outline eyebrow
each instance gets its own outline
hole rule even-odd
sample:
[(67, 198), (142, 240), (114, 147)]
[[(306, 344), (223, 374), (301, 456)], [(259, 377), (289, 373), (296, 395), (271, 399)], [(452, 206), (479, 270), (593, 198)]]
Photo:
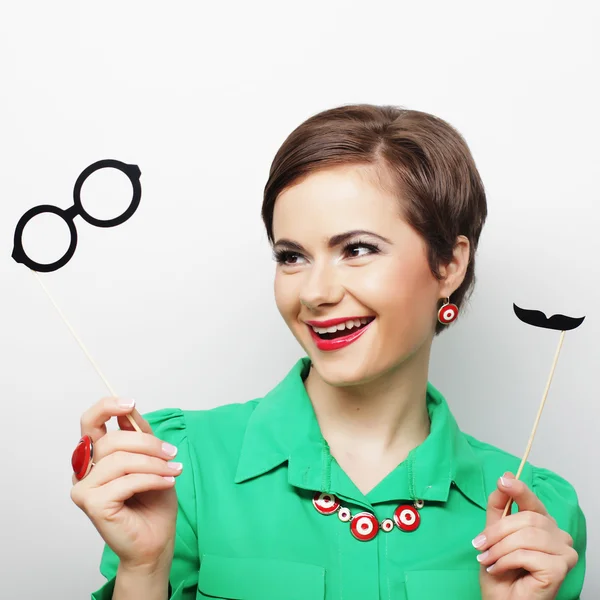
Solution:
[[(377, 238), (386, 243), (392, 244), (391, 240), (373, 232), (366, 230), (352, 230), (346, 232), (334, 235), (327, 241), (328, 248), (333, 248), (342, 244), (348, 240), (363, 235), (368, 235)], [(302, 245), (290, 239), (282, 238), (275, 242), (274, 247), (279, 246), (284, 246), (290, 249), (301, 252), (305, 251)]]

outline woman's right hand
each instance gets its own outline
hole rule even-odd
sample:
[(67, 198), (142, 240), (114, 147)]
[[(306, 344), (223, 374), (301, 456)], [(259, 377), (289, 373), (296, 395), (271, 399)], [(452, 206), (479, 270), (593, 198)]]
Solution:
[[(177, 510), (177, 499), (174, 482), (164, 477), (175, 477), (181, 473), (181, 468), (173, 469), (178, 463), (168, 462), (176, 455), (168, 451), (176, 450), (153, 435), (150, 425), (132, 406), (120, 407), (118, 398), (104, 398), (87, 410), (81, 417), (81, 435), (90, 435), (94, 444), (94, 468), (79, 482), (73, 474), (72, 500), (90, 519), (104, 540), (120, 559), (122, 569), (170, 568), (174, 547)], [(121, 430), (107, 432), (106, 423), (113, 416), (117, 417)], [(131, 413), (143, 433), (135, 432), (126, 414)]]

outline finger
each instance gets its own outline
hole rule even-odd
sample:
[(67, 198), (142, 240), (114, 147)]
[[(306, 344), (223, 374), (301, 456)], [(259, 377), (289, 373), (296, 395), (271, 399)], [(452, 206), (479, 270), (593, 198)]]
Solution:
[(95, 442), (107, 433), (106, 423), (114, 416), (119, 416), (131, 413), (135, 405), (136, 401), (111, 397), (105, 397), (98, 401), (82, 414), (80, 421), (81, 436), (89, 435), (92, 439)]
[(563, 543), (562, 538), (546, 530), (532, 527), (527, 527), (510, 534), (478, 555), (477, 559), (482, 565), (486, 567), (495, 563), (505, 556), (515, 551), (520, 549), (536, 551), (551, 555), (559, 556), (565, 554), (569, 547)]
[(171, 460), (176, 456), (178, 449), (170, 444), (161, 440), (154, 435), (143, 433), (116, 430), (108, 433), (99, 440), (94, 446), (94, 460), (97, 465), (106, 457), (113, 453), (120, 451), (143, 454), (160, 458), (164, 460)]
[[(144, 419), (138, 411), (134, 408), (130, 414), (134, 419), (140, 428), (142, 432), (150, 434), (154, 434), (147, 420)], [(131, 431), (135, 431), (135, 430), (129, 419), (126, 414), (117, 416), (118, 425), (121, 430)]]
[(533, 528), (541, 529), (550, 532), (562, 540), (567, 543), (567, 536), (563, 535), (565, 533), (558, 529), (555, 522), (548, 516), (543, 515), (529, 511), (516, 513), (500, 519), (494, 523), (486, 527), (482, 533), (473, 540), (473, 545), (482, 552), (486, 550), (506, 537), (522, 529)]
[(559, 529), (561, 535), (563, 536), (564, 542), (566, 545), (572, 548), (574, 547), (574, 540), (572, 536), (566, 531)]
[(168, 462), (163, 459), (140, 454), (118, 451), (107, 456), (94, 467), (90, 473), (84, 480), (87, 488), (96, 488), (104, 485), (116, 479), (133, 473), (148, 474), (153, 474), (163, 476), (178, 476), (182, 471), (182, 464), (177, 462)]
[[(509, 514), (512, 514), (512, 509), (514, 500), (510, 495), (503, 512), (503, 518)], [(510, 472), (505, 472), (503, 476), (498, 481), (511, 480), (515, 480), (516, 476)]]
[(105, 510), (110, 507), (111, 503), (122, 503), (129, 499), (135, 494), (150, 491), (167, 489), (173, 487), (175, 479), (155, 474), (132, 473), (116, 479), (97, 489), (94, 495), (85, 506), (85, 509), (88, 514), (98, 513)]
[(133, 496), (134, 494), (146, 491), (165, 489), (173, 486), (175, 480), (173, 476), (162, 476), (155, 474), (150, 474), (132, 473), (119, 478), (107, 484), (105, 491), (114, 501), (123, 502)]
[(501, 520), (506, 504), (511, 497), (504, 490), (498, 489), (489, 495), (486, 511), (486, 529)]
[(514, 500), (517, 504), (520, 511), (529, 511), (536, 512), (543, 515), (548, 515), (547, 509), (541, 501), (527, 485), (522, 481), (515, 479), (512, 473), (505, 473), (498, 482), (498, 489)]
[(498, 576), (505, 574), (509, 571), (523, 569), (528, 572), (543, 585), (545, 589), (557, 589), (564, 579), (572, 566), (569, 565), (572, 561), (563, 556), (548, 555), (542, 552), (520, 549), (504, 556), (495, 563), (486, 569), (491, 575)]

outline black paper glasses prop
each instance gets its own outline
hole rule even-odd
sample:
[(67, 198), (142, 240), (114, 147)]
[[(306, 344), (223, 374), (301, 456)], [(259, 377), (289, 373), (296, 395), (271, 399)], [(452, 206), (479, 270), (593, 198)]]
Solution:
[[(86, 221), (92, 225), (105, 228), (117, 226), (128, 220), (135, 212), (139, 205), (141, 197), (140, 170), (137, 165), (128, 164), (115, 160), (108, 159), (99, 161), (87, 167), (77, 178), (73, 191), (74, 205), (67, 209), (62, 209), (52, 205), (43, 205), (37, 206), (27, 211), (19, 221), (16, 227), (12, 257), (16, 262), (24, 264), (34, 271), (43, 272), (51, 272), (63, 267), (74, 255), (78, 239), (74, 219), (78, 214)], [(129, 178), (133, 188), (133, 196), (130, 205), (123, 214), (115, 218), (107, 220), (96, 219), (86, 212), (81, 201), (81, 190), (84, 182), (91, 174), (103, 168), (112, 168), (120, 170)], [(42, 213), (53, 213), (63, 219), (68, 225), (71, 236), (70, 246), (65, 254), (58, 260), (50, 264), (41, 264), (33, 260), (25, 253), (22, 243), (22, 236), (24, 228), (31, 219)]]
[[(106, 159), (92, 164), (82, 171), (76, 181), (73, 193), (74, 205), (65, 210), (52, 205), (39, 205), (27, 211), (21, 218), (16, 226), (12, 256), (15, 261), (29, 267), (50, 300), (101, 378), (114, 398), (118, 396), (105, 377), (44, 285), (37, 272), (53, 272), (66, 265), (73, 256), (76, 249), (78, 236), (74, 223), (74, 219), (78, 214), (86, 221), (92, 225), (105, 228), (117, 226), (125, 222), (134, 214), (138, 207), (141, 199), (141, 171), (137, 165), (124, 163), (118, 160)], [(126, 211), (118, 217), (107, 220), (96, 219), (87, 213), (81, 204), (81, 189), (86, 179), (93, 173), (102, 168), (115, 168), (124, 173), (129, 179), (133, 188), (132, 200)], [(22, 243), (22, 236), (24, 228), (31, 219), (38, 215), (47, 212), (55, 214), (63, 219), (68, 225), (71, 236), (71, 241), (68, 250), (59, 260), (49, 264), (41, 264), (33, 260), (25, 253)], [(142, 431), (133, 417), (132, 413), (127, 413), (127, 418), (136, 431)]]
[[(575, 318), (559, 314), (547, 318), (543, 312), (536, 310), (527, 310), (519, 307), (513, 303), (513, 308), (516, 315), (522, 322), (533, 326), (561, 331), (559, 342), (544, 393), (528, 443), (525, 453), (523, 457), (516, 475), (516, 479), (519, 479), (530, 452), (537, 429), (545, 403), (563, 342), (566, 331), (575, 329), (584, 321), (585, 317)], [(512, 498), (508, 500), (503, 513), (503, 517), (507, 515), (513, 502)]]

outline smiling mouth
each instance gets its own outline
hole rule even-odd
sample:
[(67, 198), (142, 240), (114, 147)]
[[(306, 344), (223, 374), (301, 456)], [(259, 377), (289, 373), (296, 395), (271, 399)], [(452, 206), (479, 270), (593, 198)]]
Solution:
[(376, 317), (366, 317), (364, 318), (350, 320), (332, 327), (326, 328), (322, 328), (313, 326), (309, 326), (318, 337), (323, 340), (332, 340), (348, 336), (355, 333), (369, 325)]

